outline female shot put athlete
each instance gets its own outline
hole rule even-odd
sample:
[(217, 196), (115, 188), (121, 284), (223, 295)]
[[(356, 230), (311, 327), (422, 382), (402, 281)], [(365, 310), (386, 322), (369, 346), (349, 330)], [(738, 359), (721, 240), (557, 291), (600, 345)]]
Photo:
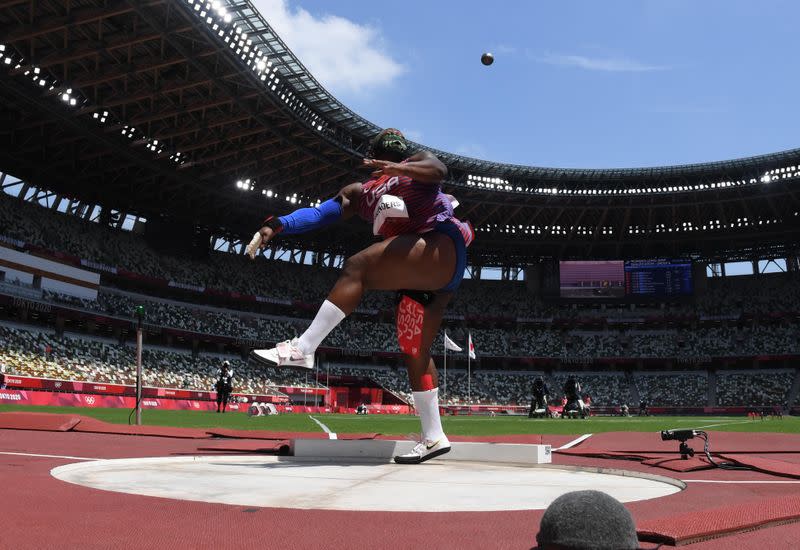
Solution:
[(345, 317), (355, 310), (365, 290), (399, 290), (403, 296), (398, 308), (398, 334), (422, 427), (422, 439), (411, 453), (394, 457), (397, 463), (418, 463), (448, 452), (450, 444), (442, 429), (438, 406), (438, 374), (430, 353), (430, 348), (440, 327), (445, 308), (461, 282), (466, 265), (466, 249), (474, 238), (472, 227), (453, 216), (454, 199), (441, 191), (441, 183), (448, 172), (445, 166), (433, 153), (422, 151), (409, 156), (409, 146), (401, 132), (388, 128), (374, 138), (364, 165), (374, 169), (370, 181), (344, 186), (338, 195), (314, 208), (304, 208), (285, 216), (268, 218), (246, 249), (252, 259), (277, 233), (294, 234), (314, 230), (357, 214), (373, 225), (373, 231), (384, 238), (346, 260), (340, 277), (307, 330), (298, 338), (286, 341), (269, 350), (254, 350), (251, 357), (270, 366), (289, 366), (313, 369), (315, 351), (322, 341)]

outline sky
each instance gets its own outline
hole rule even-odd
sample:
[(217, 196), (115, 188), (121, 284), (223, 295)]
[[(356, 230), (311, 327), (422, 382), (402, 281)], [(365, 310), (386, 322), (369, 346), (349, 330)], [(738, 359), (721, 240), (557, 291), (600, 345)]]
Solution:
[[(457, 0), (386, 2), (379, 0), (253, 0), (267, 21), (328, 91), (358, 114), (382, 127), (397, 127), (422, 144), (460, 154), (500, 162), (539, 166), (594, 168), (655, 166), (725, 160), (800, 147), (797, 131), (800, 127), (798, 54), (800, 50), (800, 2), (785, 0), (602, 0), (508, 0), (493, 2)], [(488, 68), (479, 63), (482, 52), (493, 52), (496, 62)]]

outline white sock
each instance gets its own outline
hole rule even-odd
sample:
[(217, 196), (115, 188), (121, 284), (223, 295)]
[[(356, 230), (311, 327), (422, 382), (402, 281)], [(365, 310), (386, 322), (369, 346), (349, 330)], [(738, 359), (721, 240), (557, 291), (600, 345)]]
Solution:
[(442, 427), (438, 404), (438, 388), (426, 391), (413, 391), (414, 405), (420, 417), (422, 428), (422, 440), (436, 441), (445, 436)]
[(347, 315), (332, 302), (325, 300), (319, 310), (311, 324), (302, 335), (298, 339), (298, 348), (306, 355), (313, 354), (324, 339)]

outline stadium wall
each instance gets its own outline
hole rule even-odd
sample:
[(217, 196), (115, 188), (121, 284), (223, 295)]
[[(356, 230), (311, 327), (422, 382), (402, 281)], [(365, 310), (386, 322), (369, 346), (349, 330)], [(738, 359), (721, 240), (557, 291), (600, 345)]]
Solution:
[(61, 293), (85, 299), (95, 300), (99, 289), (100, 275), (94, 272), (67, 265), (0, 246), (0, 271), (5, 273), (4, 280), (11, 281), (18, 279), (20, 283), (33, 286), (38, 289)]

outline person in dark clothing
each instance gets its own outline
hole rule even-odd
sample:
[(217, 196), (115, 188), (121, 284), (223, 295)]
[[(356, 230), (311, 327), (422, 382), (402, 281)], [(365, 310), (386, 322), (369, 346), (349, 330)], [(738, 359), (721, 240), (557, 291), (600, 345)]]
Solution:
[(549, 389), (541, 376), (536, 378), (533, 385), (532, 398), (528, 417), (531, 418), (542, 416), (546, 416), (548, 412), (548, 401)]
[(225, 412), (232, 388), (232, 378), (233, 374), (231, 369), (229, 361), (224, 361), (217, 381), (215, 387), (217, 394), (217, 413), (221, 412), (225, 414)]
[(586, 414), (584, 405), (581, 396), (581, 385), (574, 376), (570, 376), (564, 384), (563, 390), (567, 400), (563, 414), (564, 417), (571, 416), (579, 416), (583, 419)]

